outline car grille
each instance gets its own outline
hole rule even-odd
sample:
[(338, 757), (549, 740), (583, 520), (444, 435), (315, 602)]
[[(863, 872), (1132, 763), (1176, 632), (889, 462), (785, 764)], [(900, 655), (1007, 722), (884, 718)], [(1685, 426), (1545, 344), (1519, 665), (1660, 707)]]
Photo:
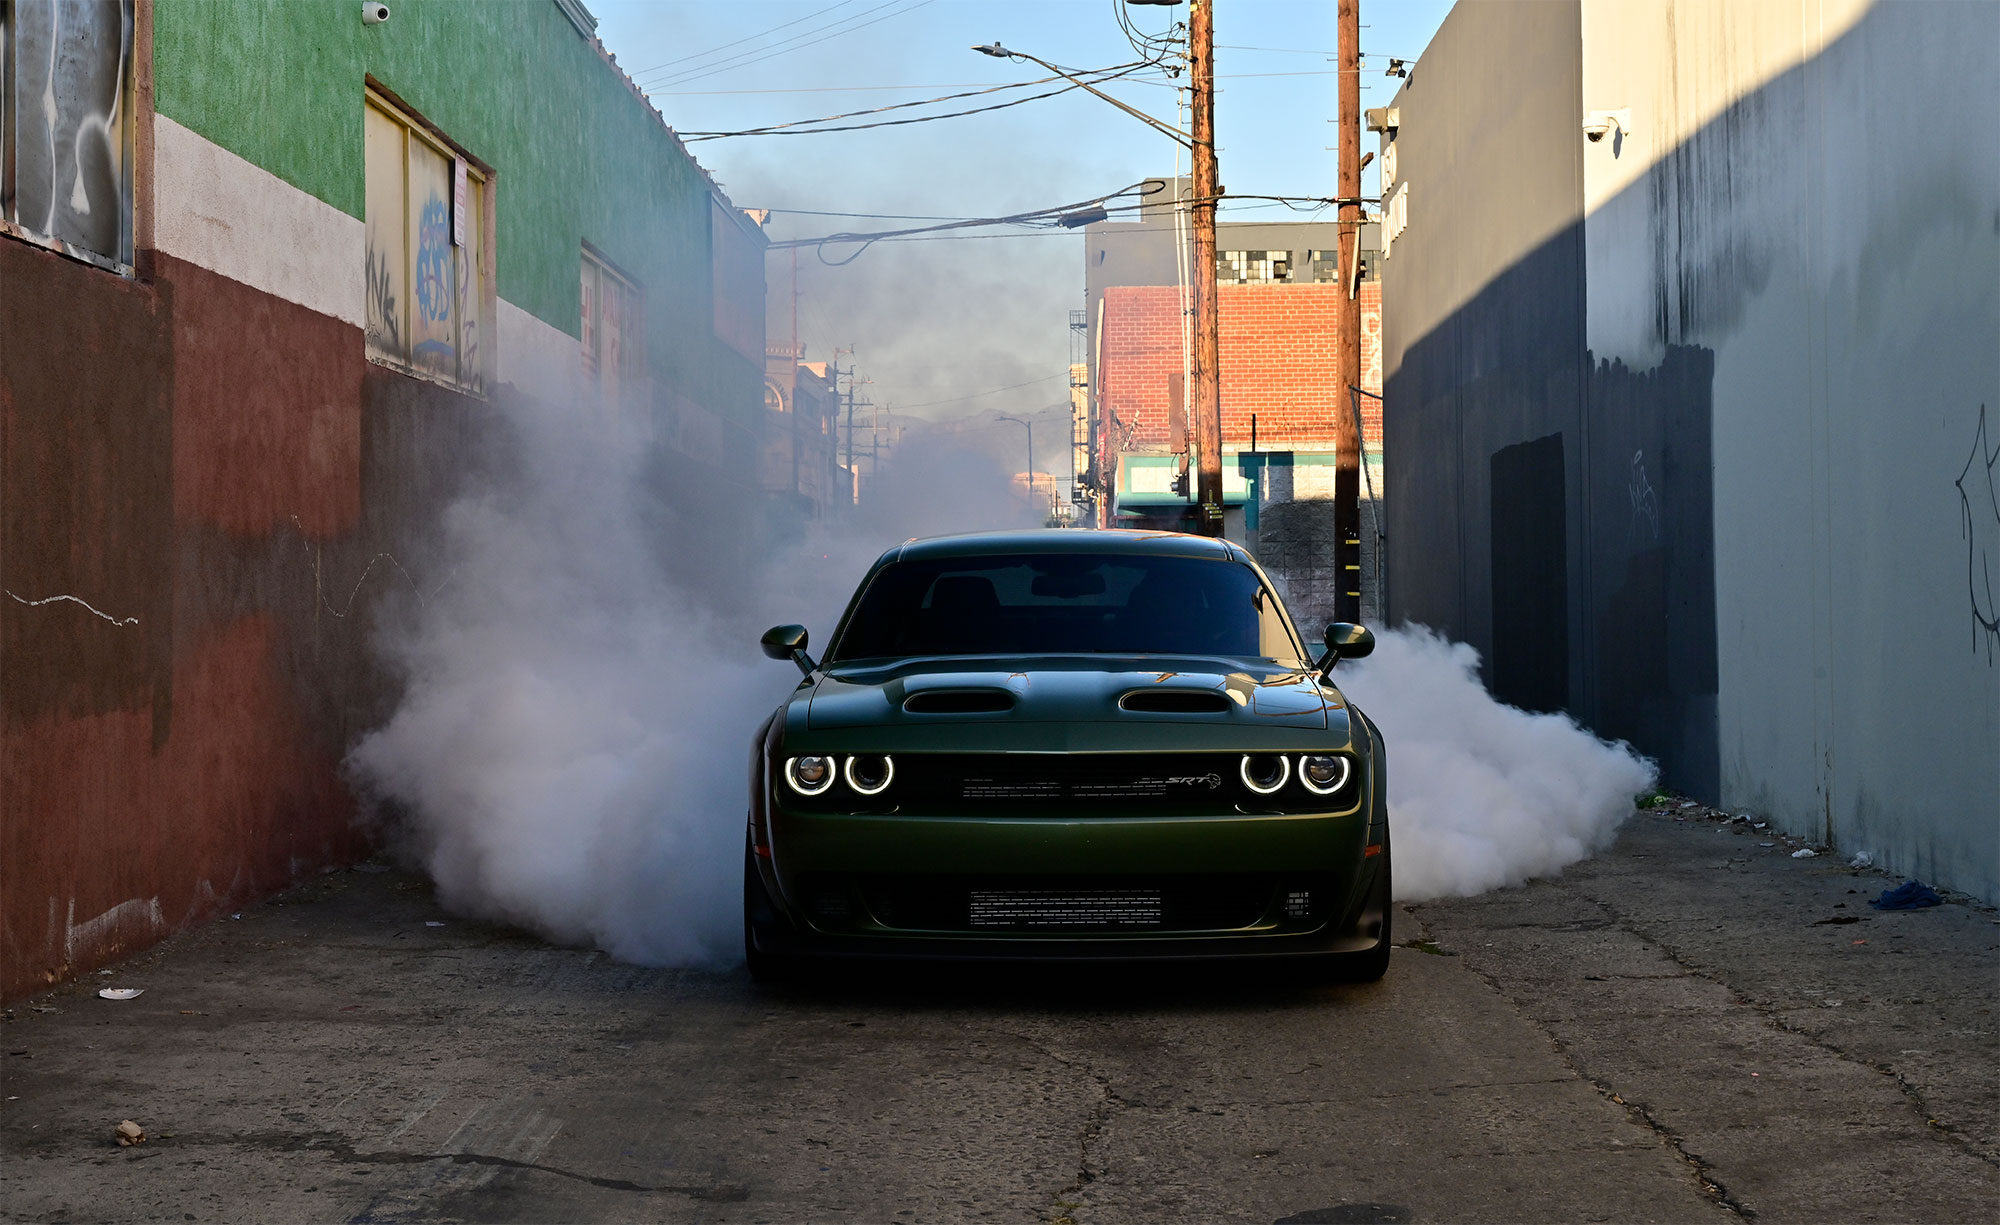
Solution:
[(1084, 879), (1052, 877), (873, 876), (856, 881), (868, 911), (881, 926), (910, 930), (986, 932), (1062, 932), (1207, 931), (1239, 929), (1257, 924), (1270, 910), (1279, 882), (1273, 877), (1253, 874)]
[(915, 754), (898, 757), (897, 802), (906, 809), (954, 811), (975, 815), (998, 815), (1013, 812), (1050, 814), (1055, 811), (1143, 802), (1150, 813), (1226, 811), (1250, 797), (1238, 776), (1238, 754)]

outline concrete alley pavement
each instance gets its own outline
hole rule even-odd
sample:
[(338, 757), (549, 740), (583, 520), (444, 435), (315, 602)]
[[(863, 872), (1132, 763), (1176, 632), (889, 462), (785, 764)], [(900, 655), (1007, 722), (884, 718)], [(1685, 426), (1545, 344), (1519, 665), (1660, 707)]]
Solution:
[[(1371, 986), (1285, 986), (1266, 975), (1015, 971), (873, 977), (759, 990), (742, 974), (651, 971), (441, 912), (423, 879), (374, 864), (334, 874), (7, 1011), (0, 1212), (15, 1220), (389, 1221), (566, 1219), (1147, 1222), (1152, 1221), (1977, 1221), (2000, 1205), (2000, 927), (1993, 910), (1960, 904), (1885, 914), (1864, 903), (1896, 880), (1820, 858), (1793, 860), (1784, 841), (1694, 809), (1636, 814), (1608, 853), (1527, 888), (1405, 908), (1387, 980)], [(145, 1144), (118, 1148), (113, 1128), (128, 1118), (145, 1129)], [(144, 989), (127, 1003), (97, 998), (106, 985)]]

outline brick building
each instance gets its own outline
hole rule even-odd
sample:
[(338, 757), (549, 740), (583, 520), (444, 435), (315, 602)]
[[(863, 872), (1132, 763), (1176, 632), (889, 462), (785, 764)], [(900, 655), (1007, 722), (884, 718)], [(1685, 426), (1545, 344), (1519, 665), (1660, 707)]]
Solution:
[(108, 0), (95, 4), (0, 3), (0, 119), (10, 130), (0, 174), (0, 667), (0, 865), (0, 997), (12, 998), (97, 966), (363, 851), (342, 761), (350, 745), (394, 708), (400, 684), (370, 648), (378, 610), (438, 589), (452, 569), (433, 547), (439, 515), (496, 448), (517, 408), (631, 441), (684, 497), (752, 503), (755, 481), (726, 461), (755, 449), (763, 359), (763, 242), (604, 51), (577, 0), (481, 5), (395, 0), (393, 20), (366, 25), (350, 0)]
[[(1333, 606), (1332, 537), (1336, 415), (1360, 411), (1366, 464), (1362, 500), (1364, 617), (1375, 617), (1383, 575), (1378, 540), (1381, 449), (1381, 311), (1374, 223), (1363, 226), (1361, 280), (1354, 288), (1339, 283), (1336, 223), (1220, 223), (1217, 228), (1223, 469), (1227, 534), (1242, 541), (1286, 584), (1302, 622), (1323, 619)], [(1084, 489), (1103, 500), (1104, 523), (1189, 530), (1191, 503), (1173, 484), (1189, 460), (1187, 320), (1171, 190), (1129, 222), (1102, 222), (1086, 228), (1086, 371), (1077, 404), (1082, 455), (1097, 457), (1100, 491), (1087, 471), (1077, 474)], [(1350, 290), (1360, 299), (1362, 396), (1350, 397), (1335, 369), (1337, 312)]]

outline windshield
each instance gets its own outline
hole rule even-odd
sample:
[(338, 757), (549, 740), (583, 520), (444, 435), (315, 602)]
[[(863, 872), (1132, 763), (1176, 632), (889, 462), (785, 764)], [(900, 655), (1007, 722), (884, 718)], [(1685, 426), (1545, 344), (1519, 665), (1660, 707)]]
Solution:
[(859, 600), (828, 662), (914, 655), (1113, 653), (1255, 656), (1297, 667), (1303, 658), (1276, 599), (1247, 565), (1222, 559), (1062, 553), (1035, 555), (998, 555), (895, 562), (879, 570)]

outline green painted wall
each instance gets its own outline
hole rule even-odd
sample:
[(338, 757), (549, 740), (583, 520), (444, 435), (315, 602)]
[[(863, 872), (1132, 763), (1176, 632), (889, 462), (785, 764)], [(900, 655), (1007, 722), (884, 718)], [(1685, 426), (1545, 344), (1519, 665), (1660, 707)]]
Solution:
[(579, 258), (586, 240), (639, 280), (645, 290), (647, 354), (656, 376), (697, 402), (736, 417), (761, 406), (762, 365), (715, 341), (712, 314), (708, 183), (651, 110), (549, 0), (395, 0), (390, 22), (365, 26), (353, 0), (155, 0), (154, 53), (156, 111), (358, 219), (364, 216), (363, 96), (369, 76), (494, 171), (497, 285), (500, 296), (574, 336), (580, 334)]

